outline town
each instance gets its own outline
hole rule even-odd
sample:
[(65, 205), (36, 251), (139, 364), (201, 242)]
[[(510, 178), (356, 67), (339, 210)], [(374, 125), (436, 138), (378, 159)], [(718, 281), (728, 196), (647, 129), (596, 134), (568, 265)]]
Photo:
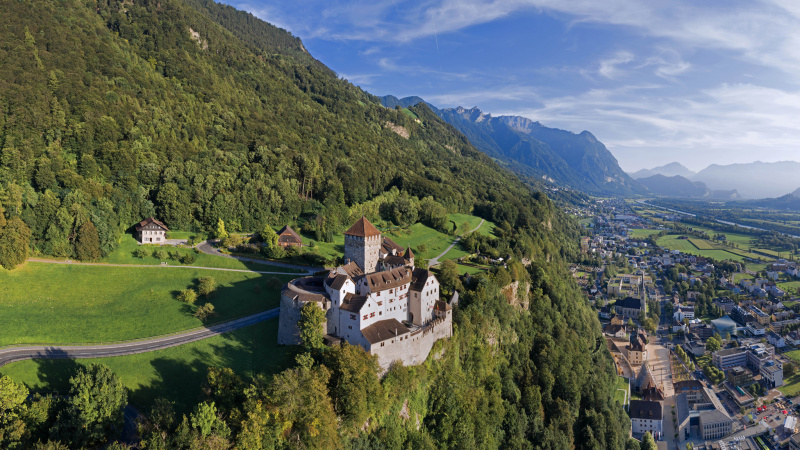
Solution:
[[(632, 422), (632, 436), (639, 439), (649, 432), (663, 448), (700, 449), (750, 449), (783, 448), (800, 449), (800, 434), (797, 419), (800, 409), (800, 376), (796, 374), (800, 355), (800, 299), (792, 295), (800, 269), (794, 261), (750, 253), (722, 260), (703, 255), (705, 250), (724, 254), (722, 250), (712, 249), (707, 229), (702, 233), (680, 222), (680, 215), (667, 211), (650, 211), (645, 217), (627, 202), (614, 200), (596, 200), (594, 204), (571, 213), (583, 216), (584, 235), (580, 243), (583, 260), (570, 269), (599, 315), (608, 348), (614, 359), (619, 379), (618, 400), (624, 404)], [(676, 249), (672, 242), (692, 244)], [(718, 232), (715, 240), (726, 238)]]

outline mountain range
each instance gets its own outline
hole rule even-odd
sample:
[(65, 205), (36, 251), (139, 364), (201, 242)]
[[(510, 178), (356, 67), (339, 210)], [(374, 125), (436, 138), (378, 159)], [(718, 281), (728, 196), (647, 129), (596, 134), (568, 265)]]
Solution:
[[(800, 172), (800, 163), (792, 161), (772, 162), (757, 162), (725, 165), (712, 164), (696, 173), (676, 162), (650, 169), (643, 169), (631, 174), (632, 177), (655, 193), (662, 195), (677, 196), (673, 193), (686, 191), (687, 183), (692, 183), (697, 187), (696, 194), (700, 189), (696, 183), (703, 183), (708, 189), (708, 193), (695, 196), (731, 199), (738, 197), (756, 199), (781, 197), (787, 193), (797, 191), (800, 181), (797, 176)], [(655, 176), (662, 176), (669, 179), (653, 178)]]
[(390, 95), (381, 97), (381, 102), (384, 106), (405, 108), (423, 102), (442, 119), (464, 134), (475, 147), (518, 173), (592, 193), (606, 195), (633, 195), (646, 193), (646, 189), (623, 171), (610, 151), (587, 130), (577, 134), (568, 131), (547, 127), (538, 122), (519, 116), (493, 116), (482, 111), (476, 107), (469, 109), (461, 107), (440, 109), (418, 97), (407, 97), (400, 99)]

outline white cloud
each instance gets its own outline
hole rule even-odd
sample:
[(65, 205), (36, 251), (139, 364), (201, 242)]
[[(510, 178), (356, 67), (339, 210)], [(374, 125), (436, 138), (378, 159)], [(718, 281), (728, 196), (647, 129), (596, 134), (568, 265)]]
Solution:
[(615, 79), (624, 74), (624, 70), (619, 67), (633, 61), (634, 57), (630, 52), (623, 51), (617, 53), (613, 58), (607, 59), (600, 62), (600, 66), (598, 70), (598, 73), (603, 76), (610, 79)]

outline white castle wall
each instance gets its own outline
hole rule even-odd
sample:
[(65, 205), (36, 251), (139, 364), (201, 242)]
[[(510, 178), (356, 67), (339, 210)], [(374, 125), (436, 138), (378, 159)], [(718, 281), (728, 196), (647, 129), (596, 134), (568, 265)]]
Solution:
[(438, 339), (450, 338), (452, 334), (452, 309), (445, 316), (436, 319), (423, 329), (409, 334), (407, 339), (401, 341), (397, 339), (385, 341), (382, 348), (379, 343), (371, 347), (369, 352), (378, 356), (378, 361), (382, 369), (388, 370), (395, 361), (399, 361), (406, 366), (411, 366), (423, 363), (427, 358), (433, 346)]

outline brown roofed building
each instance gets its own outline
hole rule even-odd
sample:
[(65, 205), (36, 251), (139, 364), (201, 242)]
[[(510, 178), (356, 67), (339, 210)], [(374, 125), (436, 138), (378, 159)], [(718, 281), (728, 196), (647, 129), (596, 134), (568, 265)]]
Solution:
[(166, 232), (170, 230), (161, 222), (152, 217), (149, 217), (134, 226), (137, 236), (140, 243), (163, 243), (166, 239)]
[(344, 263), (354, 262), (362, 269), (364, 273), (371, 273), (377, 271), (383, 242), (380, 233), (363, 215), (360, 219), (345, 232), (345, 246)]
[(302, 247), (302, 239), (300, 235), (287, 225), (282, 228), (278, 233), (278, 245), (282, 247)]

